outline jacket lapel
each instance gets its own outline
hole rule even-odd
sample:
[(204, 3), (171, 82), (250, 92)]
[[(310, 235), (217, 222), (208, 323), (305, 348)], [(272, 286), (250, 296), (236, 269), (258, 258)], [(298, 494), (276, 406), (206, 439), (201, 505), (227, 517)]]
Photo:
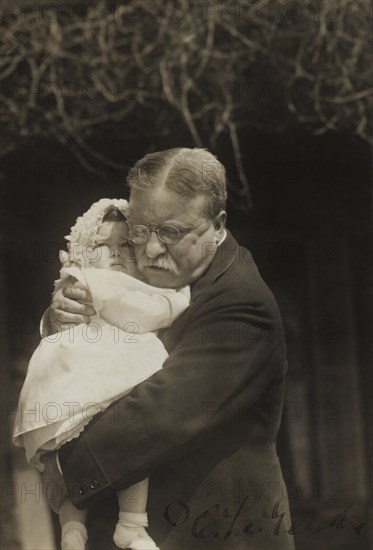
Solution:
[(223, 243), (219, 246), (211, 263), (206, 272), (202, 274), (202, 276), (191, 285), (191, 302), (193, 302), (200, 296), (203, 291), (211, 286), (217, 278), (225, 272), (232, 264), (238, 256), (239, 246), (238, 244), (229, 231), (227, 229), (227, 235)]

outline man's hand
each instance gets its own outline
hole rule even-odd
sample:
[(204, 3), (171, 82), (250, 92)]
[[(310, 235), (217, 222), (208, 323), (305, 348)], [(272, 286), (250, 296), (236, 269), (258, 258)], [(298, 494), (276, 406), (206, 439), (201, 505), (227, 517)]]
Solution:
[(58, 326), (58, 330), (63, 330), (72, 324), (89, 323), (92, 316), (96, 314), (92, 305), (82, 302), (91, 302), (91, 297), (87, 288), (78, 281), (72, 279), (67, 286), (58, 290), (53, 297), (52, 303), (49, 309), (49, 323), (52, 328), (52, 332), (55, 332)]
[(43, 494), (49, 506), (54, 512), (58, 513), (61, 505), (68, 496), (68, 491), (65, 484), (64, 479), (59, 470), (57, 464), (57, 452), (51, 452), (42, 456), (41, 459), (44, 465), (43, 480)]

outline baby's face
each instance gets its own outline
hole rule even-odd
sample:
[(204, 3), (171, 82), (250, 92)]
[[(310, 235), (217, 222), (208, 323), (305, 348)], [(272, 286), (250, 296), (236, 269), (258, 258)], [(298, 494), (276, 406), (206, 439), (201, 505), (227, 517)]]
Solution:
[(95, 241), (95, 245), (90, 253), (90, 266), (97, 268), (104, 268), (112, 270), (119, 271), (129, 274), (136, 277), (137, 273), (137, 267), (134, 261), (128, 241), (128, 225), (123, 221), (108, 221), (101, 224)]

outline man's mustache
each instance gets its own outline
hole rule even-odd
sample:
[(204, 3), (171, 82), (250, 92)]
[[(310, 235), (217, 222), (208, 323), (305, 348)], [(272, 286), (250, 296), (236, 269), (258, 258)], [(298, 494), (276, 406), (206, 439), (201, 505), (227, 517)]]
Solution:
[(141, 270), (147, 267), (154, 267), (163, 269), (169, 271), (178, 276), (180, 272), (176, 263), (171, 257), (167, 256), (160, 257), (153, 260), (150, 260), (143, 256), (138, 259), (138, 268)]

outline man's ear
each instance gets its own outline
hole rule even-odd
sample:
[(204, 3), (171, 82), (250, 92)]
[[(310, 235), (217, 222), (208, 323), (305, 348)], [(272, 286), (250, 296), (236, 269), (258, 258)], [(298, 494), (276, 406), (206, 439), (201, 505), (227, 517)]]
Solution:
[(215, 217), (214, 221), (214, 225), (216, 233), (222, 238), (223, 234), (225, 227), (227, 215), (225, 211), (223, 210)]
[(215, 218), (214, 220), (214, 224), (216, 229), (220, 229), (222, 226), (224, 229), (225, 225), (227, 216), (226, 211), (222, 210)]

